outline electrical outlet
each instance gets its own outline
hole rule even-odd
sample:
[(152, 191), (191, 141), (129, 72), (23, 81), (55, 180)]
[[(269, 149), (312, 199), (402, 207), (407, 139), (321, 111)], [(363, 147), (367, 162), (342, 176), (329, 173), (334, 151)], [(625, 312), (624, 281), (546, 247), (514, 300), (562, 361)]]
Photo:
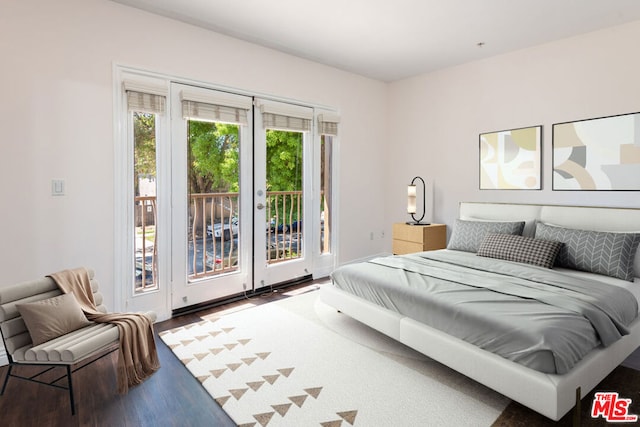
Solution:
[(54, 196), (64, 196), (65, 194), (65, 181), (62, 179), (53, 179), (51, 182), (51, 194)]
[(374, 233), (372, 232), (370, 232), (370, 240), (374, 240)]

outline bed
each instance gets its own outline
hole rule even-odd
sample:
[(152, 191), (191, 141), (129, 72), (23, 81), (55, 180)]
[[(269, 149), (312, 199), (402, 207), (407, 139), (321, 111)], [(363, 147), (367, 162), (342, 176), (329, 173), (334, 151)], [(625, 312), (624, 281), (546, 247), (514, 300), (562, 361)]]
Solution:
[[(589, 392), (640, 345), (640, 322), (638, 315), (640, 296), (640, 252), (636, 249), (640, 240), (640, 209), (481, 203), (462, 202), (447, 250), (381, 258), (339, 267), (332, 275), (332, 284), (321, 288), (320, 295), (323, 302), (553, 420), (558, 420), (574, 407), (578, 396)], [(582, 260), (570, 251), (576, 247), (593, 249), (597, 256), (606, 255), (601, 263), (594, 263), (595, 255)], [(536, 247), (534, 261), (530, 261), (531, 251), (521, 255), (520, 245), (530, 248), (541, 243), (545, 246), (542, 257)], [(624, 240), (621, 253), (619, 244), (609, 248), (610, 237)], [(533, 319), (523, 320), (518, 308), (523, 312), (535, 311)], [(440, 293), (443, 279), (452, 288)], [(480, 312), (497, 313), (494, 317), (478, 317)], [(475, 329), (460, 326), (466, 319)], [(514, 335), (516, 329), (524, 331), (524, 337)], [(560, 323), (545, 323), (559, 316)], [(523, 291), (503, 287), (508, 283)], [(420, 301), (418, 306), (410, 306), (409, 301)], [(449, 264), (462, 271), (449, 271)], [(466, 301), (460, 301), (461, 295), (471, 296)], [(543, 337), (532, 334), (538, 328)], [(455, 306), (454, 314), (446, 310)]]

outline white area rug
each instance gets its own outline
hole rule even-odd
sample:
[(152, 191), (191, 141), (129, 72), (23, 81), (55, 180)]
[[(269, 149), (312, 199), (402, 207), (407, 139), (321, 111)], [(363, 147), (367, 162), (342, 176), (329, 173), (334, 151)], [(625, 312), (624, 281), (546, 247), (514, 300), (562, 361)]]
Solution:
[(473, 426), (489, 426), (508, 405), (508, 399), (336, 311), (318, 300), (317, 291), (218, 317), (207, 318), (201, 322), (161, 333), (161, 338), (236, 423), (241, 426)]

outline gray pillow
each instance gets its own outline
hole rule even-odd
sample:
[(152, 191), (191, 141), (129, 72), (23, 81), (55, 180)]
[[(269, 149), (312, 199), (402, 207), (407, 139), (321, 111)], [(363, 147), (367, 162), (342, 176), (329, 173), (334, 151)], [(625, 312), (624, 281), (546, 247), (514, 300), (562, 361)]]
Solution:
[(494, 258), (522, 263), (526, 263), (548, 268), (552, 268), (562, 244), (561, 242), (531, 238), (522, 236), (496, 233), (488, 233), (478, 250), (477, 255), (480, 256)]
[(88, 321), (75, 297), (72, 292), (51, 298), (29, 303), (15, 304), (28, 330), (32, 340), (32, 344), (35, 346), (81, 328), (92, 324), (92, 322)]
[(512, 222), (476, 221), (471, 221), (456, 219), (452, 234), (447, 249), (451, 249), (476, 253), (480, 245), (483, 241), (487, 233), (499, 233), (515, 235), (521, 235), (525, 225), (525, 221)]
[(554, 240), (564, 243), (556, 260), (556, 265), (563, 267), (605, 275), (633, 282), (634, 276), (634, 257), (640, 243), (640, 233), (619, 233), (572, 229), (554, 226), (538, 222), (536, 226), (535, 237), (548, 240)]

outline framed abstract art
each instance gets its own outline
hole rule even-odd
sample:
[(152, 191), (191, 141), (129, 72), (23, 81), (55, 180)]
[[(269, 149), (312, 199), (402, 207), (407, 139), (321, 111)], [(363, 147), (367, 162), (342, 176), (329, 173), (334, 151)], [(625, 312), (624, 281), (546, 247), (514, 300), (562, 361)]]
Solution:
[(536, 126), (523, 128), (479, 134), (480, 152), (480, 189), (504, 189), (537, 190), (541, 189), (541, 142), (542, 126)]
[(640, 113), (626, 114), (557, 124), (553, 124), (553, 190), (640, 190)]

